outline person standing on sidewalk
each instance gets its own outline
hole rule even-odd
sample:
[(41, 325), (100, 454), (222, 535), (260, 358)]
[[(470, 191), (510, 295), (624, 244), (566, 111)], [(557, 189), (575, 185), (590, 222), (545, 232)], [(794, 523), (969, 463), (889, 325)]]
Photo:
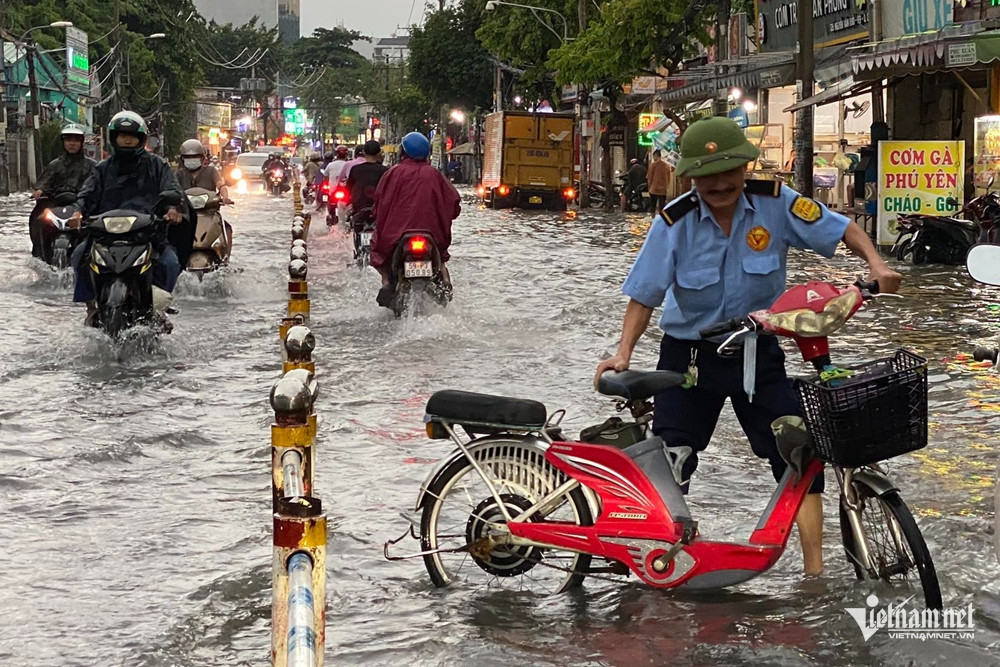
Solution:
[(670, 169), (666, 162), (661, 159), (661, 150), (655, 150), (652, 159), (648, 168), (646, 177), (652, 215), (655, 217), (661, 209), (665, 206), (670, 176)]

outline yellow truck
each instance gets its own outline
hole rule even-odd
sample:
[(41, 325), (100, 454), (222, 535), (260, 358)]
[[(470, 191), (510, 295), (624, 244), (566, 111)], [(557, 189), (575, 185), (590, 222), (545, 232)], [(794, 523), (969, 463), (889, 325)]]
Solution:
[(486, 115), (483, 169), (483, 181), (478, 191), (484, 202), (494, 208), (520, 207), (565, 210), (577, 195), (574, 189), (575, 139), (575, 118), (573, 114), (557, 113), (536, 113), (521, 111), (501, 111)]

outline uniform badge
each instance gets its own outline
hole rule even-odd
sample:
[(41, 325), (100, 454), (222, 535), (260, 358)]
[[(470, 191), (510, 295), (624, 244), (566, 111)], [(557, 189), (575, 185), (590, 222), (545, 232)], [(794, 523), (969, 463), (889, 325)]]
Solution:
[(753, 250), (759, 252), (764, 250), (768, 247), (770, 239), (770, 234), (767, 229), (761, 226), (755, 226), (747, 234), (746, 239), (748, 246)]
[(813, 200), (799, 195), (795, 200), (791, 206), (790, 211), (794, 216), (808, 224), (814, 223), (822, 217), (822, 213), (820, 205)]

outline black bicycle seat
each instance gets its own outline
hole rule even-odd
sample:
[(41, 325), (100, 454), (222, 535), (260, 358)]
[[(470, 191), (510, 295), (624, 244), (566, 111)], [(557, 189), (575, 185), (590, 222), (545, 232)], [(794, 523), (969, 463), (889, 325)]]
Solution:
[(608, 371), (601, 375), (598, 381), (598, 392), (604, 395), (618, 397), (628, 400), (643, 400), (651, 397), (667, 389), (684, 384), (687, 377), (681, 373), (670, 371), (639, 371), (627, 370), (622, 372)]

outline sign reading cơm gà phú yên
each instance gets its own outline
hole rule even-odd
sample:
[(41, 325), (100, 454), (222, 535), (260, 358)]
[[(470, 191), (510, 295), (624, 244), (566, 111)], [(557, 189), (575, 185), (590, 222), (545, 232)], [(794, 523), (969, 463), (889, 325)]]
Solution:
[(964, 141), (881, 141), (879, 145), (878, 219), (877, 241), (879, 245), (888, 245), (894, 242), (898, 233), (897, 221), (900, 215), (914, 214), (940, 216), (954, 215), (958, 213), (964, 190), (965, 145)]

